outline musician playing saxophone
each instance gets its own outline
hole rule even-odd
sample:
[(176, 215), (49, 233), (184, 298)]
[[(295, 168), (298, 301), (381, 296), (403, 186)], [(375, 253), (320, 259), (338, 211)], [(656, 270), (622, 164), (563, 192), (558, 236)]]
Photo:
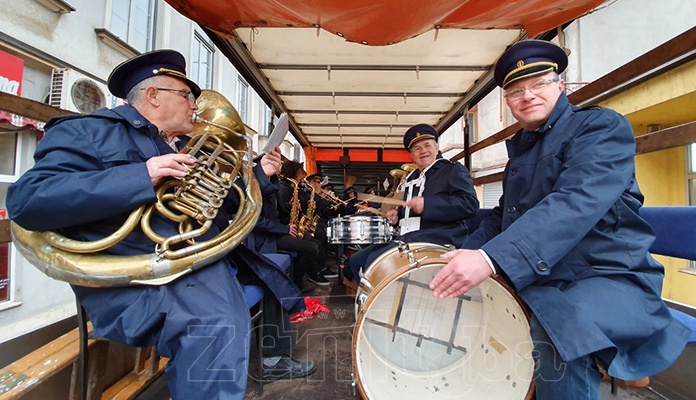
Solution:
[[(176, 152), (189, 138), (185, 135), (193, 131), (192, 116), (197, 109), (196, 98), (202, 93), (198, 85), (186, 77), (184, 56), (174, 50), (159, 50), (140, 55), (117, 66), (109, 76), (108, 87), (113, 95), (128, 99), (128, 104), (109, 110), (104, 108), (88, 115), (73, 115), (54, 118), (46, 124), (46, 134), (38, 145), (35, 155), (35, 165), (8, 189), (7, 205), (11, 218), (23, 228), (36, 231), (55, 230), (73, 239), (94, 240), (108, 236), (121, 226), (132, 210), (156, 200), (155, 185), (165, 179), (185, 176), (195, 160), (192, 156)], [(246, 387), (249, 346), (250, 319), (247, 302), (236, 273), (251, 266), (232, 261), (232, 257), (243, 253), (246, 258), (253, 259), (251, 251), (239, 245), (234, 251), (202, 268), (182, 276), (167, 276), (159, 282), (115, 288), (72, 286), (73, 291), (90, 318), (96, 335), (133, 346), (156, 346), (158, 353), (169, 359), (166, 370), (171, 398), (176, 399), (243, 399)], [(294, 312), (300, 299), (298, 290), (283, 273), (269, 265), (261, 263), (252, 267), (263, 271), (269, 287), (287, 310)], [(110, 254), (128, 256), (154, 253), (155, 245), (137, 226), (123, 241), (107, 250)], [(254, 172), (262, 191), (269, 184), (268, 177), (277, 173), (281, 164), (280, 153), (276, 149), (261, 159)], [(149, 222), (156, 232), (167, 237), (177, 234), (179, 224), (156, 213)], [(200, 239), (209, 241), (228, 225), (228, 216), (222, 211), (215, 216), (209, 229)], [(235, 191), (231, 190), (225, 204), (234, 209)]]
[[(277, 237), (277, 245), (279, 249), (297, 253), (298, 257), (295, 261), (293, 281), (304, 291), (311, 291), (311, 284), (326, 286), (330, 284), (327, 278), (323, 275), (322, 271), (325, 267), (327, 258), (326, 247), (326, 241), (319, 240), (317, 233), (313, 236), (307, 233), (307, 227), (299, 228), (300, 221), (305, 222), (312, 217), (306, 215), (309, 208), (309, 190), (307, 186), (306, 173), (301, 163), (293, 160), (283, 162), (281, 173), (285, 178), (280, 183), (277, 196), (278, 217), (279, 223), (288, 226), (289, 234)], [(306, 276), (310, 283), (302, 280)], [(301, 216), (305, 216), (304, 221)]]
[[(457, 247), (461, 245), (468, 235), (466, 220), (472, 218), (478, 210), (479, 205), (470, 174), (464, 165), (444, 159), (439, 151), (437, 131), (431, 126), (426, 124), (418, 124), (408, 129), (404, 135), (404, 147), (408, 150), (417, 168), (406, 177), (403, 186), (406, 196), (406, 206), (388, 212), (387, 216), (394, 225), (399, 224), (399, 235), (395, 239), (404, 242), (426, 242), (443, 245), (451, 244)], [(378, 244), (372, 245), (352, 255), (349, 260), (351, 273), (358, 279), (360, 271), (365, 269), (383, 252), (398, 245), (393, 242), (386, 244)]]

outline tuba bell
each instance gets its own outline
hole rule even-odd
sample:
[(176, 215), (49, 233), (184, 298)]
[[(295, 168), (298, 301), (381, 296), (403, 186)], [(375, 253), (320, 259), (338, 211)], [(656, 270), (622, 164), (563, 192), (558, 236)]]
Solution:
[[(199, 115), (193, 114), (194, 130), (189, 141), (181, 152), (194, 156), (197, 160), (189, 169), (187, 176), (180, 178), (170, 177), (162, 181), (155, 187), (156, 201), (133, 210), (122, 226), (109, 236), (93, 242), (84, 242), (71, 239), (52, 231), (42, 232), (27, 231), (15, 223), (11, 225), (13, 241), (24, 257), (50, 277), (80, 286), (103, 287), (153, 283), (202, 268), (223, 257), (235, 248), (251, 231), (261, 211), (262, 197), (258, 182), (253, 175), (251, 141), (245, 134), (245, 127), (235, 108), (220, 93), (204, 89), (197, 100)], [(102, 252), (118, 243), (138, 226), (155, 245), (153, 253), (129, 256), (109, 255)], [(230, 224), (212, 239), (201, 241), (196, 240), (209, 230), (230, 190), (236, 191), (240, 200), (238, 209)], [(178, 235), (163, 237), (151, 227), (150, 221), (155, 212), (178, 224)]]

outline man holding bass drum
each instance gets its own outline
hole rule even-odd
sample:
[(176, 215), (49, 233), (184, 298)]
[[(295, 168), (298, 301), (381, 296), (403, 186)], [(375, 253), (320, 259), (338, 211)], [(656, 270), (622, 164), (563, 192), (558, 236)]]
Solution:
[(569, 63), (565, 51), (553, 43), (537, 40), (526, 40), (513, 45), (502, 55), (495, 68), (495, 81), (503, 90), (507, 105), (522, 128), (507, 144), (509, 160), (504, 173), (502, 198), (491, 214), (458, 250), (444, 254), (450, 260), (429, 284), (434, 295), (442, 299), (462, 296), (496, 273), (510, 283), (531, 312), (530, 331), (534, 346), (536, 399), (599, 399), (600, 366), (618, 379), (635, 380), (664, 370), (679, 356), (691, 332), (672, 317), (661, 298), (664, 269), (647, 251), (655, 239), (649, 225), (638, 214), (643, 201), (635, 176), (635, 139), (628, 120), (614, 111), (597, 107), (579, 108), (569, 103), (561, 74)]

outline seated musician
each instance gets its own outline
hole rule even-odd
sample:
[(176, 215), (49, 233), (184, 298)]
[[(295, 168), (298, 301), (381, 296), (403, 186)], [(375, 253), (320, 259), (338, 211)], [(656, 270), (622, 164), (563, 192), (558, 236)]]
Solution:
[[(444, 159), (439, 151), (437, 131), (431, 126), (426, 124), (418, 124), (408, 129), (404, 136), (404, 145), (409, 151), (418, 168), (405, 178), (404, 189), (406, 193), (406, 206), (388, 211), (387, 216), (391, 223), (400, 225), (399, 235), (394, 239), (404, 242), (427, 242), (436, 244), (460, 246), (469, 234), (465, 221), (473, 217), (479, 208), (479, 204), (470, 174), (464, 165)], [(366, 269), (380, 254), (389, 249), (398, 246), (396, 242), (385, 244), (374, 244), (356, 253), (349, 258), (350, 272), (346, 271), (346, 276), (350, 273), (359, 281), (359, 272)]]
[[(313, 195), (315, 209), (314, 213), (316, 218), (316, 223), (314, 227), (314, 237), (324, 245), (324, 250), (328, 256), (328, 245), (327, 231), (328, 221), (333, 218), (338, 216), (338, 210), (334, 207), (334, 203), (327, 198), (324, 194), (322, 184), (329, 179), (323, 178), (321, 174), (316, 173), (307, 177), (306, 180), (313, 190), (306, 190), (304, 195), (309, 196)], [(338, 274), (325, 266), (321, 269), (321, 274), (326, 278), (337, 278)]]
[[(365, 205), (370, 209), (375, 210), (379, 210), (381, 206), (381, 203), (368, 201)], [(369, 195), (376, 196), (377, 194), (375, 190), (375, 187), (370, 185), (369, 187), (368, 185), (364, 191), (365, 194)], [(370, 211), (373, 212), (374, 214), (374, 211)]]
[(335, 194), (333, 185), (330, 183), (328, 183), (322, 186), (322, 188), (323, 192), (328, 195), (334, 197), (335, 197)]
[(502, 196), (498, 205), (459, 249), (442, 255), (451, 261), (436, 274), (429, 287), (438, 298), (461, 296), (495, 273), (509, 283), (531, 311), (530, 332), (534, 346), (536, 399), (600, 399), (600, 365), (612, 376), (624, 380), (638, 379), (663, 371), (679, 356), (691, 332), (671, 316), (661, 297), (664, 268), (648, 253), (654, 238), (650, 225), (638, 214), (644, 200), (635, 177), (635, 140), (631, 125), (625, 117), (609, 109), (597, 107), (579, 108), (569, 102), (562, 74), (569, 63), (565, 50), (553, 43), (537, 40), (525, 40), (510, 47), (500, 58), (495, 68), (495, 80), (504, 92), (507, 105), (521, 128), (507, 143), (510, 158), (505, 169)]
[[(55, 117), (46, 124), (46, 134), (38, 145), (34, 157), (37, 163), (8, 189), (7, 206), (12, 220), (26, 229), (38, 231), (56, 230), (74, 239), (97, 240), (119, 228), (132, 210), (156, 201), (160, 182), (175, 177), (184, 177), (196, 160), (193, 156), (178, 152), (188, 140), (187, 134), (193, 132), (192, 115), (199, 109), (195, 99), (202, 93), (198, 85), (186, 77), (184, 56), (173, 50), (159, 50), (139, 55), (117, 66), (109, 76), (108, 87), (112, 95), (129, 100), (128, 104), (111, 109), (102, 108), (90, 114)], [(170, 359), (165, 370), (172, 399), (243, 399), (246, 387), (251, 323), (242, 283), (242, 274), (262, 276), (264, 285), (289, 312), (294, 312), (301, 303), (298, 290), (277, 267), (266, 262), (241, 244), (234, 251), (193, 272), (168, 276), (123, 287), (88, 287), (79, 282), (70, 286), (92, 322), (95, 335), (132, 346), (157, 346), (158, 353)], [(116, 256), (134, 256), (152, 253), (156, 245), (137, 225), (122, 241), (104, 252)], [(277, 148), (262, 158), (254, 170), (262, 191), (280, 167), (281, 157)], [(179, 233), (179, 223), (156, 213), (150, 221), (153, 230), (166, 237)], [(213, 217), (211, 227), (201, 239), (210, 240), (228, 226), (227, 214), (220, 212)], [(235, 190), (225, 200), (233, 210)]]
[(345, 188), (342, 200), (346, 203), (343, 209), (343, 215), (346, 216), (353, 215), (358, 211), (357, 204), (359, 204), (358, 200), (356, 196), (356, 192), (353, 186), (348, 186), (350, 187)]
[(306, 210), (308, 197), (304, 190), (306, 173), (301, 163), (293, 160), (283, 162), (281, 173), (284, 178), (279, 183), (277, 194), (277, 210), (279, 223), (289, 227), (288, 234), (278, 237), (276, 243), (279, 250), (295, 252), (299, 255), (294, 264), (294, 274), (293, 279), (300, 288), (309, 291), (308, 285), (302, 281), (305, 275), (309, 281), (315, 285), (326, 286), (331, 284), (321, 271), (325, 268), (327, 257), (325, 245), (327, 241), (321, 241), (309, 234), (300, 231), (300, 218)]

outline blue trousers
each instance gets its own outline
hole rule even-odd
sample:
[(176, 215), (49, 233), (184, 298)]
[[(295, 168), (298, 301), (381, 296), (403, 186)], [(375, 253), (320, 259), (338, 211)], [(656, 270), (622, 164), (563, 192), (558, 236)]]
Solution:
[(563, 360), (544, 329), (533, 314), (529, 324), (534, 347), (533, 355), (535, 360), (536, 368), (534, 379), (536, 386), (536, 400), (545, 400), (570, 399), (577, 400), (600, 400), (599, 389), (601, 377), (593, 357), (589, 355), (567, 362)]
[(382, 254), (390, 249), (398, 246), (398, 242), (388, 242), (390, 243), (377, 244), (373, 244), (362, 249), (352, 255), (349, 260), (349, 265), (357, 283), (360, 283), (360, 271), (366, 271), (373, 261)]
[(246, 388), (250, 334), (250, 316), (243, 290), (233, 273), (229, 263), (223, 260), (162, 286), (132, 286), (117, 288), (90, 288), (73, 286), (73, 290), (92, 321), (95, 334), (130, 346), (157, 346), (157, 352), (170, 360), (165, 369), (172, 399), (243, 399)]

